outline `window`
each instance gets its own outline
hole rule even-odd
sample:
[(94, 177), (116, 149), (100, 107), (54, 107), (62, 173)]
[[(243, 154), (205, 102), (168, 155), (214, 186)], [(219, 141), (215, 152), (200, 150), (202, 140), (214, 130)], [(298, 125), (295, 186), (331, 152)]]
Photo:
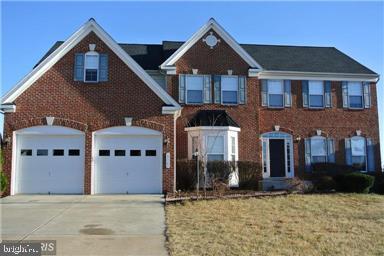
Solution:
[(68, 151), (68, 155), (71, 156), (79, 156), (80, 154), (80, 150), (78, 149), (69, 149)]
[(236, 138), (234, 137), (230, 137), (231, 139), (231, 161), (236, 161)]
[(309, 81), (308, 84), (309, 103), (309, 107), (312, 108), (323, 108), (324, 106), (324, 85), (323, 81)]
[(99, 156), (110, 156), (110, 150), (99, 150)]
[(268, 106), (271, 107), (280, 108), (284, 107), (284, 91), (283, 80), (268, 80)]
[(64, 149), (54, 149), (53, 152), (53, 156), (64, 156)]
[(192, 104), (199, 104), (203, 103), (203, 92), (204, 80), (204, 76), (193, 75), (190, 75), (186, 76), (186, 91), (187, 95), (186, 100), (187, 98), (187, 103)]
[(48, 156), (48, 149), (38, 149), (37, 152), (37, 156)]
[(125, 156), (126, 155), (126, 151), (124, 150), (115, 150), (114, 153), (115, 156)]
[(85, 54), (85, 60), (84, 71), (85, 77), (84, 81), (87, 82), (97, 82), (98, 80), (99, 61), (99, 57), (98, 53), (94, 52), (89, 52)]
[(207, 160), (210, 161), (219, 161), (224, 160), (224, 137), (222, 136), (207, 136)]
[(349, 107), (352, 108), (363, 108), (363, 94), (362, 83), (360, 82), (348, 82), (348, 97)]
[(198, 138), (197, 136), (193, 136), (192, 139), (192, 159), (196, 159), (196, 157), (195, 153), (198, 152)]
[(316, 136), (317, 137), (312, 137), (310, 141), (311, 145), (311, 162), (314, 163), (323, 163), (327, 162), (327, 147), (326, 140), (324, 137)]
[(360, 170), (366, 170), (366, 145), (365, 138), (356, 136), (351, 138), (351, 144), (352, 162), (352, 166)]
[(21, 149), (21, 156), (32, 156), (32, 149)]
[(236, 76), (222, 76), (221, 79), (222, 100), (222, 104), (237, 104), (238, 102), (238, 77)]
[(146, 156), (156, 156), (156, 150), (146, 150)]
[(141, 156), (141, 150), (130, 150), (130, 156)]

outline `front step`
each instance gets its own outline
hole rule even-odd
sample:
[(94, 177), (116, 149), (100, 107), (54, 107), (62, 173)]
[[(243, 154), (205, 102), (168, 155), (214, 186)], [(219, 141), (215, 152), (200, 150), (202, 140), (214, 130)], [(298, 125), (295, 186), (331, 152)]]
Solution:
[(281, 190), (286, 190), (291, 188), (292, 186), (293, 185), (289, 182), (293, 179), (292, 178), (288, 178), (282, 177), (283, 178), (278, 177), (280, 178), (266, 178), (262, 180), (259, 182), (260, 186), (260, 190), (264, 191)]

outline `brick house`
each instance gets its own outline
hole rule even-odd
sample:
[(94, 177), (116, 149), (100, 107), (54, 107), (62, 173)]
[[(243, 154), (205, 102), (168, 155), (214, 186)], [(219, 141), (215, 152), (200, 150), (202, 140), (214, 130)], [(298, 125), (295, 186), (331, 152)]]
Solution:
[(11, 182), (8, 193), (77, 193), (81, 194), (118, 193), (159, 193), (175, 190), (176, 159), (192, 158), (196, 151), (208, 160), (247, 160), (262, 164), (264, 181), (285, 179), (311, 172), (311, 163), (326, 162), (352, 165), (364, 172), (380, 171), (379, 135), (376, 88), (379, 75), (332, 47), (315, 47), (238, 44), (214, 19), (210, 20), (185, 42), (164, 41), (160, 44), (117, 44), (92, 18), (65, 41), (56, 42), (33, 70), (1, 99), (1, 109), (5, 114), (3, 147), (5, 160), (4, 169)]

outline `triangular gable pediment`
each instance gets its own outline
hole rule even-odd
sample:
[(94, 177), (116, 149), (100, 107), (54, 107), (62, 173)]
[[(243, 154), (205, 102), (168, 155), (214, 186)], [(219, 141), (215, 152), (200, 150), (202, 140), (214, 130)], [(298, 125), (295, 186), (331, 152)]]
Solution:
[(223, 40), (244, 60), (252, 69), (262, 69), (262, 67), (242, 48), (229, 33), (225, 31), (223, 27), (222, 27), (212, 18), (203, 26), (190, 38), (181, 46), (179, 47), (177, 51), (172, 54), (163, 64), (161, 64), (160, 68), (166, 70), (175, 65), (175, 64), (191, 47), (205, 35), (210, 31), (216, 32), (221, 38)]
[(14, 102), (16, 98), (20, 95), (27, 89), (47, 71), (63, 57), (74, 47), (91, 32), (94, 32), (117, 56), (161, 99), (168, 106), (167, 109), (174, 107), (175, 110), (180, 109), (180, 105), (155, 81), (151, 78), (143, 68), (139, 65), (115, 42), (110, 35), (106, 33), (102, 27), (93, 19), (90, 19), (78, 30), (69, 38), (45, 59), (27, 75), (14, 87), (2, 97), (1, 104), (9, 104)]

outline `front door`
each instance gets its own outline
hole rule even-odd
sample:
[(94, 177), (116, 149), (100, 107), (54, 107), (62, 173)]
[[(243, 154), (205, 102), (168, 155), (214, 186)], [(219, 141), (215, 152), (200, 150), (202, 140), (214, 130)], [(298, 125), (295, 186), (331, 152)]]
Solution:
[(270, 169), (270, 177), (285, 177), (285, 160), (284, 139), (270, 139), (269, 141)]

